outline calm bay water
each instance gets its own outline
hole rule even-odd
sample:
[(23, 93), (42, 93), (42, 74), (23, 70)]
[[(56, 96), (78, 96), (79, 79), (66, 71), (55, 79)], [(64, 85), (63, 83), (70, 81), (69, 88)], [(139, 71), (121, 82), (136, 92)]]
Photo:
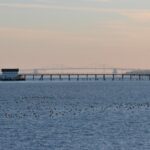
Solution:
[(0, 150), (93, 150), (146, 150), (150, 149), (150, 82), (136, 81), (131, 82), (125, 81), (119, 81), (111, 82), (113, 81), (99, 82), (46, 82), (1, 82), (0, 85)]

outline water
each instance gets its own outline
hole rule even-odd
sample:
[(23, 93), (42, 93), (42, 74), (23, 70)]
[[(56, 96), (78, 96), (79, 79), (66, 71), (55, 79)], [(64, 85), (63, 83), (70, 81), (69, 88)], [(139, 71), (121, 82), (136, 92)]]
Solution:
[(92, 150), (90, 149), (97, 150), (146, 150), (150, 148), (150, 82), (146, 81), (134, 81), (130, 82), (126, 81), (119, 81), (111, 82), (113, 81), (99, 82), (46, 82), (0, 82), (0, 150)]

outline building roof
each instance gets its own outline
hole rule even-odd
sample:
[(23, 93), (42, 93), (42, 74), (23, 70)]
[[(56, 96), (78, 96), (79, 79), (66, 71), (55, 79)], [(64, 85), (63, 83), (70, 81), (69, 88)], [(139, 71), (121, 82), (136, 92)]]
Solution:
[(19, 72), (19, 69), (17, 68), (13, 69), (5, 68), (0, 70), (3, 72)]

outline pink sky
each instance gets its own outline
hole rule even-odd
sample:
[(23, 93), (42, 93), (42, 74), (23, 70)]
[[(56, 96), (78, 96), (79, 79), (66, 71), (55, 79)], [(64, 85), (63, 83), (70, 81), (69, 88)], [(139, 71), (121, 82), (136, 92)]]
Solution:
[[(1, 67), (39, 68), (43, 67), (64, 66), (80, 67), (85, 66), (108, 66), (128, 68), (150, 68), (150, 63), (149, 59), (150, 53), (150, 46), (149, 42), (150, 36), (150, 12), (146, 9), (134, 9), (109, 8), (89, 7), (83, 5), (82, 7), (57, 6), (53, 7), (50, 5), (39, 5), (8, 4), (4, 3), (0, 5), (0, 13), (3, 17), (0, 23), (0, 61)], [(7, 4), (9, 6), (9, 12), (8, 10)], [(108, 1), (104, 3), (110, 3)]]

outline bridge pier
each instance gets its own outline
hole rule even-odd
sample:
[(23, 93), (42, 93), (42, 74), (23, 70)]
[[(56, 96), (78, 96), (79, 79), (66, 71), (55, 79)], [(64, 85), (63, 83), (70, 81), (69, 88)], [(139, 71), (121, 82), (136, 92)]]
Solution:
[(96, 73), (95, 75), (95, 80), (98, 80)]
[(70, 81), (71, 80), (70, 75), (69, 73), (68, 75), (68, 80)]
[(53, 80), (52, 75), (51, 73), (50, 78), (51, 82)]
[(32, 79), (34, 80), (35, 79), (35, 75), (34, 74)]
[(86, 76), (86, 80), (88, 80), (88, 73)]
[(122, 74), (122, 80), (124, 80), (124, 74)]
[(106, 77), (104, 73), (103, 76), (103, 80), (106, 80)]
[(59, 74), (59, 80), (62, 80), (61, 74)]
[(79, 74), (77, 74), (77, 81), (79, 81)]
[(112, 80), (115, 80), (115, 74), (112, 74)]
[(40, 80), (43, 80), (43, 75), (44, 77), (43, 73), (40, 78)]
[(141, 80), (141, 75), (139, 75), (139, 80)]
[(130, 80), (132, 80), (132, 75), (130, 75)]

